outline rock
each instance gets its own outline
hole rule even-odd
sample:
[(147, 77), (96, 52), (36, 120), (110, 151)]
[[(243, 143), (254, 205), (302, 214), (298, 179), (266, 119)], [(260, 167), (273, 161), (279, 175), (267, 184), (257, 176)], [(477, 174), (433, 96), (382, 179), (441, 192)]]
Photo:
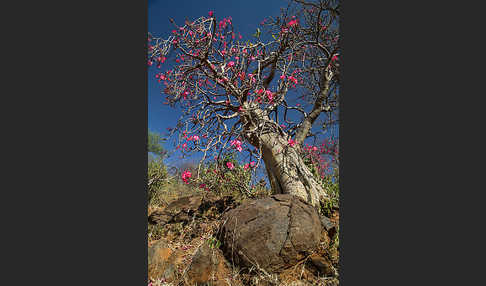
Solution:
[(192, 262), (188, 269), (184, 278), (186, 285), (198, 285), (210, 283), (210, 285), (219, 286), (229, 285), (225, 281), (230, 277), (231, 273), (230, 267), (225, 259), (221, 250), (217, 248), (211, 248), (207, 242), (202, 245), (199, 248), (192, 258)]
[(293, 266), (306, 257), (318, 247), (322, 227), (317, 212), (312, 206), (295, 196), (283, 194), (279, 194), (271, 197), (247, 202), (228, 212), (223, 217), (224, 222), (222, 229), (223, 250), (227, 258), (239, 265), (245, 267), (257, 266), (269, 272), (278, 272), (289, 267)]
[(194, 216), (201, 217), (209, 213), (210, 213), (213, 218), (217, 217), (223, 213), (227, 209), (234, 205), (233, 197), (227, 196), (221, 198), (209, 195), (205, 197), (198, 195), (195, 196), (189, 196), (180, 198), (172, 202), (164, 209), (155, 210), (148, 216), (148, 223), (153, 224), (164, 225), (170, 223), (176, 223), (181, 222), (186, 223), (190, 221)]
[(176, 275), (176, 268), (171, 259), (173, 252), (169, 247), (167, 243), (163, 240), (159, 240), (148, 249), (148, 270), (149, 278), (153, 279), (158, 278), (163, 278), (167, 281), (171, 281), (175, 279)]
[(157, 224), (164, 225), (168, 223), (175, 222), (188, 221), (193, 213), (199, 208), (202, 203), (202, 196), (191, 196), (178, 199), (172, 202), (163, 210), (155, 211), (148, 217), (149, 223), (153, 224)]
[(305, 281), (300, 280), (298, 281), (294, 281), (287, 285), (292, 286), (311, 286), (311, 284)]
[(313, 264), (318, 272), (319, 277), (320, 276), (324, 276), (328, 277), (334, 275), (334, 270), (331, 263), (321, 256), (314, 255), (310, 257), (311, 264), (312, 263)]
[(330, 239), (331, 240), (333, 240), (335, 235), (337, 234), (337, 230), (336, 223), (334, 222), (329, 218), (325, 216), (321, 215), (320, 218), (321, 224), (325, 231), (327, 232)]
[(327, 217), (322, 215), (321, 218), (321, 223), (323, 227), (324, 227), (326, 231), (328, 231), (333, 228), (335, 228), (335, 224)]

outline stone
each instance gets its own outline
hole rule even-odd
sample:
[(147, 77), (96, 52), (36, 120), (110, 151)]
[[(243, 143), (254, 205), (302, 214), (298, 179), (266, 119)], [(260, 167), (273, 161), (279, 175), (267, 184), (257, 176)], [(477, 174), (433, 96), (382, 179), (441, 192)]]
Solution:
[(162, 240), (159, 240), (148, 249), (148, 272), (149, 278), (153, 279), (158, 278), (163, 278), (167, 281), (173, 281), (176, 277), (176, 268), (171, 259), (173, 252), (169, 247), (166, 241)]
[(334, 275), (334, 270), (332, 266), (331, 262), (328, 261), (323, 257), (316, 255), (312, 255), (310, 258), (311, 263), (313, 264), (318, 272), (319, 277), (320, 276), (324, 276), (328, 277)]
[(322, 228), (318, 214), (312, 206), (298, 197), (285, 194), (279, 194), (267, 198), (245, 202), (236, 208), (229, 211), (223, 217), (223, 226), (221, 231), (225, 256), (236, 264), (243, 267), (257, 267), (269, 272), (278, 272), (295, 265), (313, 252), (318, 247)]
[(231, 274), (230, 266), (224, 257), (222, 251), (217, 248), (211, 248), (207, 242), (206, 242), (199, 247), (199, 248), (193, 256), (191, 264), (188, 269), (184, 278), (185, 283), (188, 285), (204, 285), (208, 284), (216, 286), (224, 286), (229, 284), (225, 280), (228, 280)]

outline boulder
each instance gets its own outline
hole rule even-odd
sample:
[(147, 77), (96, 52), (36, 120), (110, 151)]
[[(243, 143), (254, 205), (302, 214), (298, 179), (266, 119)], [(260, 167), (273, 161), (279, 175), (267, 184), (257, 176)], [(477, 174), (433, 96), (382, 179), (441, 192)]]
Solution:
[(267, 198), (245, 202), (238, 207), (227, 212), (223, 217), (223, 225), (221, 231), (224, 252), (226, 257), (242, 267), (250, 267), (254, 266), (269, 272), (278, 272), (295, 265), (313, 252), (318, 246), (322, 228), (318, 214), (314, 208), (298, 197), (285, 194), (279, 194)]
[(334, 273), (335, 275), (334, 269), (330, 261), (329, 261), (323, 257), (316, 255), (312, 255), (310, 258), (311, 263), (312, 263), (317, 271), (316, 275), (321, 276), (327, 276), (325, 277), (334, 276)]
[(148, 249), (148, 274), (150, 279), (161, 278), (167, 281), (173, 281), (176, 277), (177, 270), (173, 262), (173, 251), (169, 247), (166, 241), (162, 240), (159, 240)]
[(177, 222), (187, 223), (194, 217), (200, 217), (207, 216), (212, 218), (216, 218), (226, 210), (234, 206), (234, 201), (231, 196), (219, 197), (211, 195), (206, 196), (198, 195), (194, 195), (192, 196), (188, 196), (177, 199), (169, 204), (165, 209), (154, 210), (148, 217), (148, 222), (151, 224), (163, 225), (171, 223), (179, 223)]
[(224, 257), (220, 249), (216, 248), (211, 248), (207, 242), (201, 245), (194, 255), (191, 263), (185, 275), (184, 280), (187, 285), (205, 285), (224, 286), (229, 284), (226, 281), (230, 280), (231, 274), (230, 266)]

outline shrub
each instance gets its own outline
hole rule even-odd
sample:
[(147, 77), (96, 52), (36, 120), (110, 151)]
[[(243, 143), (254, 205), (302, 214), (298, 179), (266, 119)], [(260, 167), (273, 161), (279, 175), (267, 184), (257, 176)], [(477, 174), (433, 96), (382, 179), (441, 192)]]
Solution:
[(321, 211), (325, 216), (330, 216), (333, 208), (339, 205), (339, 173), (338, 144), (328, 140), (324, 140), (320, 146), (314, 146), (306, 145), (303, 149), (303, 156), (305, 164), (309, 167), (315, 178), (317, 178), (329, 196), (329, 200), (321, 203)]
[(167, 169), (161, 157), (151, 160), (148, 164), (148, 198), (149, 204), (159, 203), (160, 198), (160, 191), (169, 181)]
[(252, 175), (251, 167), (246, 167), (238, 163), (235, 157), (236, 157), (234, 153), (228, 153), (223, 156), (223, 159), (209, 162), (201, 166), (199, 174), (199, 178), (195, 177), (192, 184), (202, 190), (214, 192), (219, 195), (232, 195), (236, 197), (249, 197), (252, 193), (250, 186)]

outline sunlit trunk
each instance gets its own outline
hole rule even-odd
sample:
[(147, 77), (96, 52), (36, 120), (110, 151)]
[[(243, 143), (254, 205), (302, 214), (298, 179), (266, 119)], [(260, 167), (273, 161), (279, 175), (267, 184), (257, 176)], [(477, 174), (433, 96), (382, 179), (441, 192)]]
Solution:
[(290, 194), (298, 196), (315, 206), (319, 206), (319, 201), (328, 197), (325, 191), (305, 164), (303, 160), (299, 155), (297, 150), (297, 146), (291, 147), (285, 139), (277, 134), (266, 134), (261, 137), (263, 157), (273, 192), (278, 193)]

